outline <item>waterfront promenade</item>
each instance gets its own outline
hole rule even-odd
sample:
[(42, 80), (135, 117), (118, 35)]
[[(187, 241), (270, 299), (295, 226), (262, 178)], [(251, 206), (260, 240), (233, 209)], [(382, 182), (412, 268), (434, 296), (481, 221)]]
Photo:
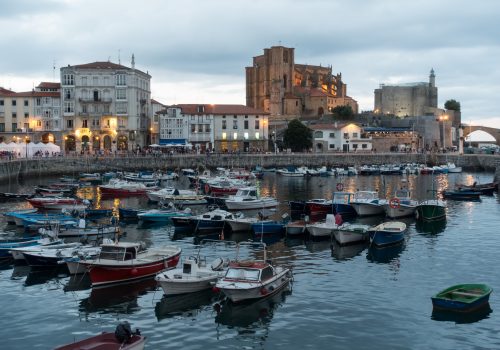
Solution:
[(120, 155), (98, 156), (87, 155), (79, 156), (66, 156), (5, 160), (0, 161), (0, 180), (23, 177), (57, 175), (73, 175), (84, 172), (126, 171), (147, 170), (178, 170), (184, 168), (202, 169), (219, 167), (232, 168), (245, 168), (249, 169), (259, 166), (266, 168), (273, 167), (301, 166), (316, 167), (325, 166), (329, 167), (358, 166), (365, 164), (383, 164), (424, 163), (430, 165), (437, 165), (452, 162), (466, 169), (484, 171), (495, 171), (500, 161), (500, 155), (470, 154), (465, 155), (451, 154), (392, 153), (298, 153), (258, 154), (237, 153), (233, 154), (202, 154)]

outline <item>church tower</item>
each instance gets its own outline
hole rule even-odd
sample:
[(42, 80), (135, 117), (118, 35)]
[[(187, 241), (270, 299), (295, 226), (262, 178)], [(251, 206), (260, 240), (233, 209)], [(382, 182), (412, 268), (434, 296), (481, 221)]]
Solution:
[(433, 68), (431, 68), (429, 79), (429, 83), (430, 87), (435, 87), (435, 74)]

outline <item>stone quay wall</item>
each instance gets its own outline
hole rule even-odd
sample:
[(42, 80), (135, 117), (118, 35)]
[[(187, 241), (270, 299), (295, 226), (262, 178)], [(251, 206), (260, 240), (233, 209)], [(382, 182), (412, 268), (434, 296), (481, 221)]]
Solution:
[(430, 165), (437, 165), (452, 162), (466, 170), (483, 171), (496, 171), (497, 179), (500, 179), (499, 167), (500, 161), (500, 155), (472, 155), (396, 153), (365, 154), (339, 153), (317, 154), (313, 153), (287, 154), (212, 154), (208, 155), (135, 156), (97, 157), (93, 156), (21, 159), (6, 161), (0, 161), (0, 180), (23, 177), (40, 177), (52, 175), (76, 175), (83, 172), (90, 173), (112, 171), (161, 170), (178, 170), (184, 168), (191, 168), (200, 170), (206, 168), (213, 169), (217, 167), (250, 169), (256, 166), (267, 167), (277, 167), (300, 166), (317, 167), (324, 166), (331, 167), (360, 166), (366, 164), (383, 164), (424, 163)]

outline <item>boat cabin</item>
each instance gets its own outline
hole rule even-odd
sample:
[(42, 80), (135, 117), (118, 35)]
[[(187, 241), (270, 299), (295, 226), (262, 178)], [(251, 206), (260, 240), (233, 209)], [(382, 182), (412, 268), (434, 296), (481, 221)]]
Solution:
[(353, 193), (349, 192), (334, 192), (333, 197), (333, 204), (349, 204), (351, 201), (354, 195)]
[(139, 245), (135, 243), (121, 243), (117, 245), (117, 244), (102, 245), (98, 260), (109, 260), (124, 261), (136, 259), (138, 250), (139, 250)]
[(374, 191), (359, 191), (354, 194), (354, 200), (357, 201), (361, 201), (366, 202), (364, 201), (378, 200), (378, 192)]
[(275, 273), (272, 266), (262, 261), (239, 261), (230, 263), (229, 267), (223, 280), (229, 280), (251, 282), (260, 282), (265, 281), (273, 277)]
[(257, 192), (256, 188), (252, 187), (248, 188), (242, 188), (238, 189), (237, 193), (236, 193), (235, 197), (243, 197), (256, 198), (257, 196)]

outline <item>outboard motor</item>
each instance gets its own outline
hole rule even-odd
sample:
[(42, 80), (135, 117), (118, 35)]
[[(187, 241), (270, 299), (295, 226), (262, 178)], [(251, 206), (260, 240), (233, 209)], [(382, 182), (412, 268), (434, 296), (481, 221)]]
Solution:
[(133, 334), (130, 325), (130, 324), (126, 321), (119, 323), (115, 331), (115, 336), (118, 342), (123, 343), (121, 344), (126, 343), (129, 341)]

